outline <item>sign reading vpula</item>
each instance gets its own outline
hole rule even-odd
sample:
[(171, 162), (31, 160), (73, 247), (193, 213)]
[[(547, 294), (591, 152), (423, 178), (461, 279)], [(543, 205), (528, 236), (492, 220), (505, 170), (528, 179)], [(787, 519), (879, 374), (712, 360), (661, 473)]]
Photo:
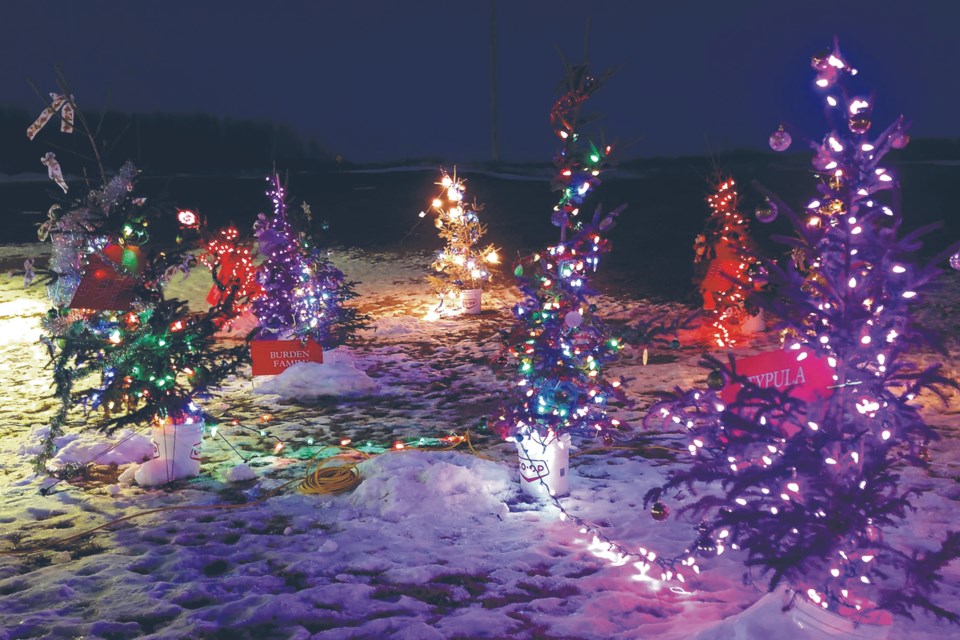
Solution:
[[(810, 349), (790, 349), (773, 351), (736, 359), (736, 372), (760, 388), (789, 389), (789, 395), (808, 402), (829, 397), (832, 393), (835, 384), (834, 371), (825, 358), (818, 356)], [(742, 384), (727, 384), (721, 392), (721, 399), (728, 405), (735, 400)]]

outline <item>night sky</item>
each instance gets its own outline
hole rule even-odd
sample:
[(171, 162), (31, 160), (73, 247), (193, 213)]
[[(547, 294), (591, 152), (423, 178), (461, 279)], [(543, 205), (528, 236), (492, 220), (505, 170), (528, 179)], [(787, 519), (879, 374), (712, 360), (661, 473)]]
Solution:
[[(54, 90), (53, 64), (61, 62), (81, 107), (98, 110), (110, 94), (109, 108), (141, 112), (202, 112), (286, 123), (319, 140), (326, 149), (354, 161), (392, 161), (436, 155), (452, 161), (488, 159), (490, 154), (490, 0), (184, 1), (21, 1), (0, 5), (0, 102), (39, 111), (41, 106), (25, 80), (31, 77), (42, 90)], [(802, 134), (819, 137), (824, 129), (812, 83), (809, 55), (828, 47), (836, 33), (846, 58), (860, 70), (864, 88), (877, 90), (877, 121), (884, 124), (901, 112), (912, 120), (914, 137), (959, 137), (960, 3), (945, 1), (724, 1), (626, 0), (599, 2), (496, 0), (501, 160), (513, 161), (549, 160), (555, 147), (546, 116), (563, 70), (557, 46), (574, 62), (582, 58), (584, 25), (590, 19), (590, 62), (595, 71), (616, 66), (617, 73), (589, 106), (601, 114), (607, 136), (620, 140), (624, 157), (700, 154), (746, 147), (760, 148), (781, 119)]]

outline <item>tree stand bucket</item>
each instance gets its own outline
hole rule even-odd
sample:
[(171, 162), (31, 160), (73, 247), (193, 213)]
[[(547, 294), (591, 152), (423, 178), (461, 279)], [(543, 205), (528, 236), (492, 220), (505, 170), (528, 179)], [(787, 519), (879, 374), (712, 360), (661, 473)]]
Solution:
[(482, 289), (470, 289), (468, 290), (461, 290), (460, 295), (461, 305), (465, 314), (472, 315), (478, 315), (481, 311), (481, 299)]
[(546, 440), (538, 434), (534, 433), (524, 436), (516, 441), (519, 458), (519, 479), (522, 490), (532, 497), (545, 498), (550, 495), (561, 496), (568, 494), (568, 482), (570, 437), (567, 433), (559, 437), (551, 435)]
[(846, 617), (836, 612), (825, 609), (811, 601), (802, 593), (798, 593), (794, 599), (792, 608), (788, 612), (795, 625), (813, 637), (870, 640), (887, 640), (891, 627), (892, 619), (888, 613), (882, 617), (879, 623), (864, 621), (859, 621), (855, 618)]
[(135, 474), (135, 480), (141, 486), (158, 486), (178, 480), (197, 476), (200, 470), (203, 421), (175, 425), (168, 419), (162, 423), (155, 424), (151, 430), (151, 440), (154, 446), (156, 457), (144, 463)]
[(741, 332), (746, 335), (765, 332), (767, 328), (765, 320), (765, 313), (763, 309), (760, 309), (756, 315), (746, 317), (741, 326)]

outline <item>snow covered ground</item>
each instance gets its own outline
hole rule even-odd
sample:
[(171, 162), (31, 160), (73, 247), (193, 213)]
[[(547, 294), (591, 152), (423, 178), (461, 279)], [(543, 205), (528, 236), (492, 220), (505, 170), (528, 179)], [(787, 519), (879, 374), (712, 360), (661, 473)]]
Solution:
[[(340, 350), (331, 361), (339, 381), (326, 391), (352, 390), (350, 395), (322, 396), (305, 384), (314, 372), (282, 379), (238, 377), (204, 405), (208, 412), (238, 420), (204, 442), (202, 476), (153, 491), (117, 481), (117, 476), (149, 451), (146, 432), (134, 433), (103, 462), (89, 480), (58, 484), (48, 496), (39, 491), (51, 481), (31, 474), (30, 453), (53, 408), (45, 353), (36, 341), (47, 302), (41, 287), (25, 290), (16, 277), (0, 280), (0, 368), (3, 372), (0, 438), (0, 638), (405, 638), (650, 638), (723, 640), (777, 637), (781, 640), (820, 637), (764, 595), (764, 585), (746, 580), (737, 554), (725, 553), (681, 589), (660, 584), (633, 562), (616, 563), (552, 505), (524, 497), (517, 483), (516, 448), (481, 430), (481, 418), (493, 413), (507, 381), (496, 379), (493, 364), (499, 353), (498, 330), (509, 325), (512, 290), (502, 285), (484, 293), (483, 315), (423, 320), (433, 302), (423, 278), (431, 256), (336, 252), (333, 260), (352, 279), (360, 281), (358, 302), (375, 320), (356, 348)], [(592, 453), (584, 444), (571, 461), (570, 495), (560, 502), (569, 513), (601, 526), (606, 536), (632, 550), (644, 547), (667, 555), (681, 551), (694, 536), (695, 524), (669, 518), (657, 523), (642, 507), (642, 497), (672, 463), (669, 438), (640, 438), (628, 449)], [(930, 403), (927, 412), (946, 437), (933, 447), (932, 469), (912, 476), (929, 487), (908, 527), (897, 534), (923, 542), (954, 526), (960, 491), (960, 401), (947, 408)], [(449, 451), (405, 450), (379, 454), (361, 465), (363, 481), (354, 491), (336, 496), (300, 494), (295, 487), (318, 448), (345, 440), (389, 447), (396, 441), (464, 434), (470, 430), (477, 456), (463, 446)], [(651, 351), (647, 367), (636, 350), (626, 350), (615, 371), (633, 379), (628, 390), (638, 406), (618, 417), (636, 424), (655, 395), (676, 385), (704, 384), (705, 372), (696, 365), (704, 346), (683, 335), (680, 350)], [(960, 279), (949, 273), (946, 292), (925, 306), (925, 316), (955, 338), (960, 320)], [(680, 304), (654, 304), (621, 293), (598, 304), (621, 323), (656, 313), (684, 314)], [(960, 636), (960, 629), (922, 617), (896, 621), (888, 637), (918, 640)], [(101, 435), (74, 430), (65, 440), (61, 460), (87, 461), (109, 446)], [(172, 286), (172, 293), (200, 302), (209, 287), (209, 277), (199, 271)], [(952, 566), (939, 599), (949, 606), (960, 597), (960, 567)], [(44, 249), (31, 245), (0, 248), (5, 265)], [(737, 350), (747, 354), (774, 347), (775, 337), (766, 334)], [(61, 544), (57, 541), (115, 521), (100, 532)]]

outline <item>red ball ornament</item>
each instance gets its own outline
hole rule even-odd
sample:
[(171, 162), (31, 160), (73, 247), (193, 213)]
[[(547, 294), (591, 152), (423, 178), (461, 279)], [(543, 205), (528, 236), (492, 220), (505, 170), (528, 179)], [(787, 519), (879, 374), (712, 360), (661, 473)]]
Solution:
[(656, 501), (651, 508), (651, 515), (655, 521), (663, 521), (669, 517), (670, 509), (666, 505), (659, 501)]
[(910, 136), (904, 132), (898, 131), (891, 135), (890, 140), (890, 146), (896, 149), (901, 149), (905, 148), (908, 144), (910, 140)]

